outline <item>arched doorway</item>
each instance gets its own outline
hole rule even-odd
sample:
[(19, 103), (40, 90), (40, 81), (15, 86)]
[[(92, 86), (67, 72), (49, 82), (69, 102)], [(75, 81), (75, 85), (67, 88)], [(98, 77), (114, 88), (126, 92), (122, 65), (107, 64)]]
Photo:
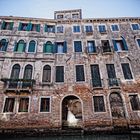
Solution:
[(70, 96), (65, 97), (62, 102), (62, 127), (65, 128), (77, 128), (81, 127), (82, 119), (82, 109), (81, 100), (77, 97), (72, 95), (68, 95)]
[(113, 120), (115, 117), (116, 119), (119, 118), (125, 118), (126, 117), (124, 108), (123, 101), (119, 93), (115, 92), (111, 93), (109, 98), (110, 102), (110, 104), (112, 116)]

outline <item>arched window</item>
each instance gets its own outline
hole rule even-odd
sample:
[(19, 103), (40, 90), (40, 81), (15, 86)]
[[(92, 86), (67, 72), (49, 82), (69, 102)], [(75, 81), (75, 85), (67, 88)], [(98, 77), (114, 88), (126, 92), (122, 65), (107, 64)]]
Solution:
[(15, 48), (14, 51), (17, 52), (25, 52), (26, 44), (24, 41), (25, 40), (20, 40), (19, 42), (15, 44)]
[(0, 42), (0, 51), (6, 51), (7, 50), (8, 42), (7, 43), (6, 39), (2, 39)]
[(43, 47), (43, 52), (46, 53), (53, 53), (53, 44), (49, 41), (45, 43)]
[(119, 93), (115, 92), (114, 92), (112, 93), (111, 93), (109, 98), (110, 102), (111, 109), (112, 115), (112, 117), (121, 118), (121, 117), (125, 117), (125, 113), (124, 108), (123, 101)]
[(28, 52), (35, 52), (36, 43), (33, 39), (32, 41), (30, 41), (28, 48)]
[(24, 76), (23, 79), (32, 79), (32, 68), (33, 70), (32, 65), (26, 65), (24, 72)]
[(49, 65), (45, 65), (43, 69), (43, 75), (42, 82), (51, 82), (51, 67)]
[(20, 69), (20, 65), (19, 64), (15, 64), (12, 69), (11, 75), (11, 79), (18, 79), (19, 77)]

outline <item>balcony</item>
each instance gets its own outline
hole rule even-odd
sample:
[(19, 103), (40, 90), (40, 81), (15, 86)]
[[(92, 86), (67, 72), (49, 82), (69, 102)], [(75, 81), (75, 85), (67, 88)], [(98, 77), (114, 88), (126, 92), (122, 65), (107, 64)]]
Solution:
[(35, 84), (35, 80), (31, 79), (2, 79), (0, 80), (4, 82), (4, 87), (5, 91), (13, 91), (17, 93), (22, 91), (23, 92), (29, 92), (30, 93), (33, 89), (33, 85)]
[(104, 84), (103, 79), (93, 80), (92, 78), (91, 83), (91, 88), (95, 89), (99, 89), (104, 87)]
[(118, 78), (109, 78), (108, 81), (108, 86), (111, 88), (116, 88), (120, 87), (120, 79)]

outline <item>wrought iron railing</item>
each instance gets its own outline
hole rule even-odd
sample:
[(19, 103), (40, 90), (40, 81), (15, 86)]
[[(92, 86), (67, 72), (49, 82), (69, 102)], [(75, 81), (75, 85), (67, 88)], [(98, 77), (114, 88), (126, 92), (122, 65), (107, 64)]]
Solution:
[(120, 85), (120, 79), (118, 78), (110, 78), (109, 77), (108, 82), (109, 87), (119, 87)]

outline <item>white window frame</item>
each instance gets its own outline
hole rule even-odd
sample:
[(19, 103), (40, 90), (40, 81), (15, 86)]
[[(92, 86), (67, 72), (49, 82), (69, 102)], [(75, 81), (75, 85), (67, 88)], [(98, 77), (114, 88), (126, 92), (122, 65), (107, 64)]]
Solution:
[[(75, 54), (79, 53), (83, 53), (84, 47), (83, 49), (84, 45), (83, 47), (83, 41), (81, 40), (73, 40), (73, 53), (77, 53)], [(80, 52), (75, 52), (75, 51), (74, 47), (75, 49), (74, 42), (76, 41), (81, 41), (82, 49), (82, 51)]]
[(91, 32), (95, 31), (94, 30), (94, 28), (93, 24), (85, 24), (84, 27), (84, 32), (89, 33), (87, 32), (86, 31), (86, 26), (91, 26), (92, 27), (92, 31)]
[(105, 24), (98, 24), (98, 29), (99, 33), (104, 33), (104, 32), (100, 32), (99, 27), (100, 26), (105, 26), (105, 33), (107, 32), (107, 25)]
[[(35, 54), (37, 51), (37, 41), (34, 39), (33, 39), (29, 40), (29, 42), (27, 44), (26, 48), (25, 49), (26, 51), (25, 52), (29, 54)], [(35, 43), (35, 51), (34, 52), (30, 52), (28, 51), (29, 47), (30, 40), (31, 41), (35, 41), (36, 45)]]
[[(65, 30), (65, 29), (64, 25), (57, 25), (56, 28), (56, 33), (59, 34), (64, 34)], [(58, 32), (57, 28), (59, 27), (63, 27), (63, 32)]]
[[(140, 24), (138, 23), (131, 23), (131, 26), (130, 24), (132, 31), (140, 31)], [(137, 24), (139, 28), (139, 30), (133, 30), (132, 24), (133, 26), (133, 24)]]
[[(119, 24), (115, 23), (113, 24), (111, 24), (110, 27), (111, 31), (114, 32), (120, 32), (120, 28)], [(112, 25), (117, 25), (118, 27), (118, 31), (113, 31), (112, 29)]]
[[(75, 34), (80, 34), (81, 32), (81, 25), (77, 24), (73, 24), (72, 27), (72, 33)], [(80, 32), (74, 32), (74, 26), (79, 26), (80, 30)]]

